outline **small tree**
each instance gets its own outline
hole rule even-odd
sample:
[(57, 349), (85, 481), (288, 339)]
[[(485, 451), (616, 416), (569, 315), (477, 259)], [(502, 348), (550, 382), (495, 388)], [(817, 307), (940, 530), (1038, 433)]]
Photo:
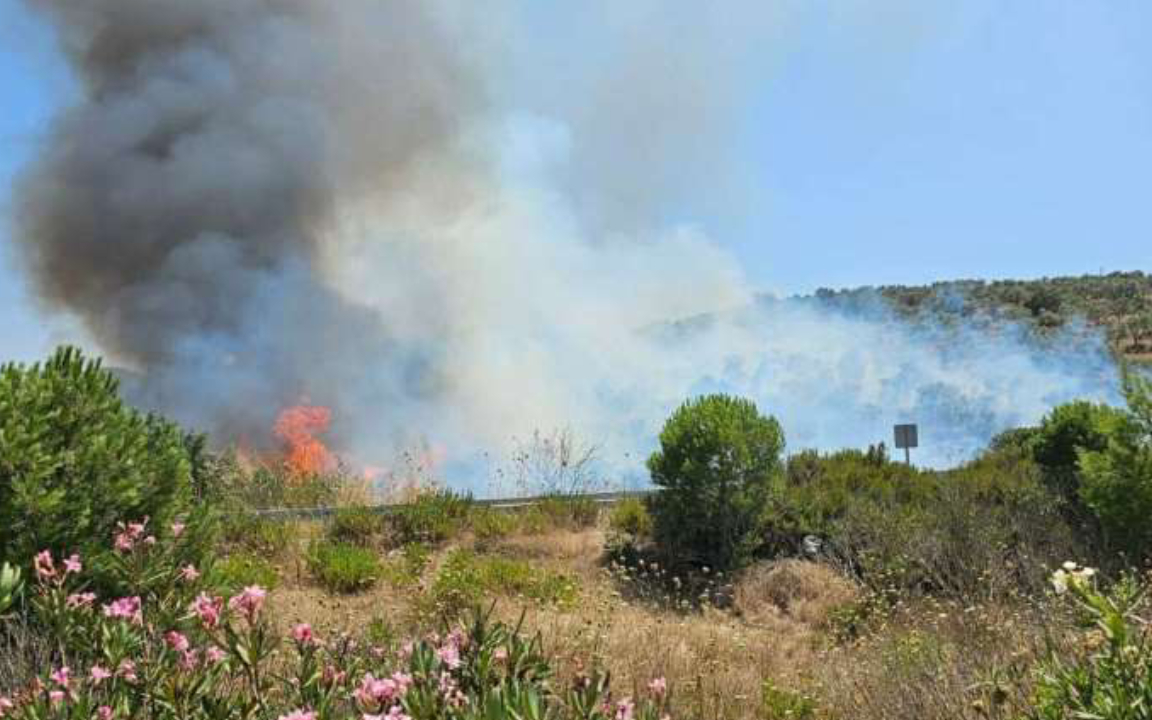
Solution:
[(660, 434), (660, 448), (647, 460), (653, 483), (661, 489), (650, 499), (656, 542), (666, 550), (721, 569), (736, 567), (747, 560), (758, 543), (760, 525), (773, 480), (782, 469), (783, 432), (775, 418), (762, 416), (752, 402), (719, 393), (687, 401), (671, 415)]
[(1106, 448), (1109, 440), (1125, 422), (1125, 413), (1121, 410), (1107, 405), (1075, 400), (1056, 407), (1044, 417), (1038, 429), (1027, 438), (1033, 457), (1043, 470), (1045, 483), (1073, 505), (1078, 505), (1080, 489), (1079, 459), (1082, 452), (1099, 452)]
[(1084, 503), (1097, 517), (1109, 543), (1117, 549), (1129, 553), (1132, 560), (1145, 559), (1152, 547), (1152, 475), (1152, 381), (1129, 374), (1125, 381), (1125, 393), (1128, 409), (1121, 422), (1108, 437), (1106, 445), (1102, 450), (1083, 449), (1078, 453), (1081, 479), (1080, 495)]
[(27, 366), (11, 364), (0, 367), (0, 559), (24, 566), (40, 549), (89, 551), (109, 547), (116, 522), (153, 519), (152, 527), (164, 527), (175, 515), (189, 508), (192, 465), (189, 451), (199, 445), (174, 425), (154, 416), (145, 416), (124, 405), (117, 395), (117, 380), (95, 360), (87, 360), (74, 348), (61, 348), (46, 363)]

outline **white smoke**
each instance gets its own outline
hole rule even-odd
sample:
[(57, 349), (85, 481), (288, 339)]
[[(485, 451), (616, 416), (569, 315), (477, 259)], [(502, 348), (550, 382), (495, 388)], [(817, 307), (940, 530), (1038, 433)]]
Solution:
[[(793, 447), (858, 445), (884, 440), (894, 421), (921, 422), (925, 462), (940, 464), (972, 453), (998, 429), (1037, 419), (1052, 403), (1075, 397), (1111, 398), (1116, 382), (1099, 340), (1042, 350), (1020, 333), (990, 337), (984, 331), (928, 332), (894, 323), (881, 312), (849, 316), (801, 302), (763, 302), (733, 256), (684, 217), (741, 212), (745, 174), (737, 151), (754, 86), (772, 69), (791, 4), (593, 3), (561, 14), (567, 41), (549, 49), (536, 36), (540, 12), (531, 4), (457, 5), (425, 2), (204, 0), (34, 0), (55, 23), (83, 88), (83, 102), (60, 113), (41, 157), (26, 170), (18, 195), (20, 240), (28, 267), (44, 299), (81, 316), (106, 351), (144, 371), (143, 402), (230, 440), (260, 440), (278, 409), (304, 399), (333, 407), (335, 448), (356, 463), (387, 467), (402, 450), (427, 444), (444, 449), (450, 482), (479, 485), (480, 457), (505, 453), (513, 437), (565, 426), (598, 446), (611, 473), (636, 473), (667, 414), (690, 394), (719, 390), (747, 395), (781, 419)], [(680, 327), (667, 323), (707, 315)]]

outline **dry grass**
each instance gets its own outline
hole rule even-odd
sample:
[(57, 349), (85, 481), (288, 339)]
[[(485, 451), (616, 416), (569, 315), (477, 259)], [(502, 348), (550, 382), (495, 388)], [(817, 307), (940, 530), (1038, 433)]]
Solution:
[(898, 610), (869, 635), (851, 645), (831, 648), (812, 669), (810, 685), (832, 717), (884, 718), (899, 717), (934, 719), (1018, 717), (1024, 707), (1034, 662), (1045, 653), (1048, 642), (1063, 643), (1067, 637), (1057, 629), (1071, 626), (1057, 606), (1018, 603), (963, 607), (927, 602)]
[[(1022, 602), (966, 608), (925, 601), (874, 617), (859, 641), (837, 644), (830, 633), (832, 611), (861, 599), (861, 590), (828, 566), (795, 559), (754, 566), (736, 583), (731, 610), (674, 611), (663, 605), (634, 600), (619, 578), (602, 567), (604, 535), (600, 529), (562, 530), (507, 538), (478, 545), (467, 535), (436, 552), (416, 586), (397, 590), (384, 583), (357, 595), (332, 597), (305, 576), (286, 577), (270, 599), (281, 628), (308, 621), (325, 633), (363, 633), (372, 620), (382, 620), (400, 637), (425, 631), (434, 620), (421, 614), (421, 597), (428, 591), (445, 554), (460, 546), (526, 561), (541, 571), (559, 570), (579, 579), (579, 601), (566, 607), (543, 606), (509, 596), (492, 598), (497, 616), (514, 623), (523, 615), (525, 630), (541, 633), (548, 651), (555, 656), (562, 682), (593, 661), (609, 669), (620, 693), (641, 693), (651, 678), (664, 676), (673, 690), (674, 716), (741, 719), (768, 718), (760, 706), (764, 683), (814, 696), (819, 706), (815, 717), (872, 720), (884, 718), (1002, 718), (1021, 701), (1019, 690), (1055, 619), (1052, 611)], [(290, 574), (290, 558), (282, 566)]]
[(0, 625), (0, 696), (7, 696), (18, 688), (23, 688), (45, 668), (51, 665), (53, 656), (53, 649), (42, 634), (19, 618), (12, 618)]
[(734, 592), (734, 609), (745, 621), (755, 625), (763, 624), (773, 617), (786, 616), (812, 627), (822, 627), (826, 625), (832, 611), (853, 602), (859, 595), (859, 588), (827, 565), (794, 559), (789, 559), (755, 566), (747, 571), (736, 584)]

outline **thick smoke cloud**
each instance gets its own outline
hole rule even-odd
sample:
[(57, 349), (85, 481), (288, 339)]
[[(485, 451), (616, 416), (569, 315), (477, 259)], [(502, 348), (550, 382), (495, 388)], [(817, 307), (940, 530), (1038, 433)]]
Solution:
[[(795, 302), (760, 303), (736, 261), (698, 229), (669, 220), (721, 211), (742, 194), (736, 145), (752, 87), (769, 71), (788, 4), (748, 3), (738, 13), (686, 3), (588, 3), (580, 16), (551, 18), (567, 42), (546, 49), (536, 5), (347, 0), (35, 0), (54, 25), (83, 89), (80, 103), (63, 111), (18, 187), (18, 231), (26, 263), (44, 300), (82, 318), (104, 351), (143, 373), (139, 401), (209, 430), (221, 441), (268, 442), (274, 414), (304, 398), (334, 408), (333, 445), (354, 462), (386, 466), (402, 451), (424, 443), (444, 450), (449, 478), (468, 483), (483, 452), (502, 453), (512, 437), (563, 426), (604, 447), (602, 456), (620, 468), (635, 470), (667, 413), (689, 393), (720, 389), (749, 395), (780, 416), (796, 447), (860, 444), (884, 439), (893, 420), (918, 419), (938, 442), (921, 459), (938, 463), (971, 453), (997, 429), (1037, 418), (1050, 403), (1076, 396), (1110, 397), (1116, 381), (1098, 350), (1041, 352), (1022, 338), (916, 332), (875, 314), (847, 316)], [(704, 314), (710, 318), (677, 326), (669, 322)]]
[[(338, 204), (402, 194), (414, 167), (448, 153), (466, 120), (481, 103), (480, 88), (425, 2), (265, 2), (261, 0), (47, 0), (38, 3), (58, 27), (62, 45), (83, 87), (83, 101), (58, 117), (42, 155), (24, 176), (19, 191), (19, 231), (37, 286), (47, 301), (81, 315), (98, 342), (117, 357), (147, 371), (152, 401), (213, 425), (258, 435), (267, 427), (268, 415), (297, 395), (313, 393), (330, 402), (345, 384), (370, 384), (369, 395), (381, 402), (413, 394), (361, 376), (367, 359), (404, 366), (420, 385), (436, 372), (429, 357), (392, 343), (382, 318), (339, 297), (321, 280), (317, 266)], [(440, 189), (445, 196), (462, 191), (447, 180)]]

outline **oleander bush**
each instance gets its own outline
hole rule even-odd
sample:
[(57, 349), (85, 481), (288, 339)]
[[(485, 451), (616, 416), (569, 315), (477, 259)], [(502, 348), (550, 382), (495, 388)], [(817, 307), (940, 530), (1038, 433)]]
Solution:
[[(144, 531), (129, 523), (117, 554), (119, 579), (128, 594), (102, 597), (86, 590), (88, 579), (81, 555), (59, 556), (46, 551), (35, 556), (35, 583), (29, 595), (29, 612), (51, 643), (34, 678), (0, 675), (0, 716), (10, 720), (98, 719), (103, 720), (346, 720), (387, 717), (391, 720), (479, 720), (489, 718), (548, 718), (558, 720), (656, 719), (666, 713), (668, 694), (664, 681), (658, 678), (639, 699), (613, 694), (608, 676), (592, 667), (569, 682), (558, 682), (540, 637), (527, 635), (478, 611), (448, 631), (413, 640), (391, 654), (347, 635), (321, 639), (307, 623), (293, 626), (285, 639), (279, 636), (267, 615), (265, 589), (253, 585), (229, 596), (216, 595), (193, 569), (171, 566), (172, 554), (167, 542), (144, 543)], [(16, 633), (10, 619), (0, 620), (0, 638)], [(144, 579), (138, 572), (143, 564), (159, 571)]]

